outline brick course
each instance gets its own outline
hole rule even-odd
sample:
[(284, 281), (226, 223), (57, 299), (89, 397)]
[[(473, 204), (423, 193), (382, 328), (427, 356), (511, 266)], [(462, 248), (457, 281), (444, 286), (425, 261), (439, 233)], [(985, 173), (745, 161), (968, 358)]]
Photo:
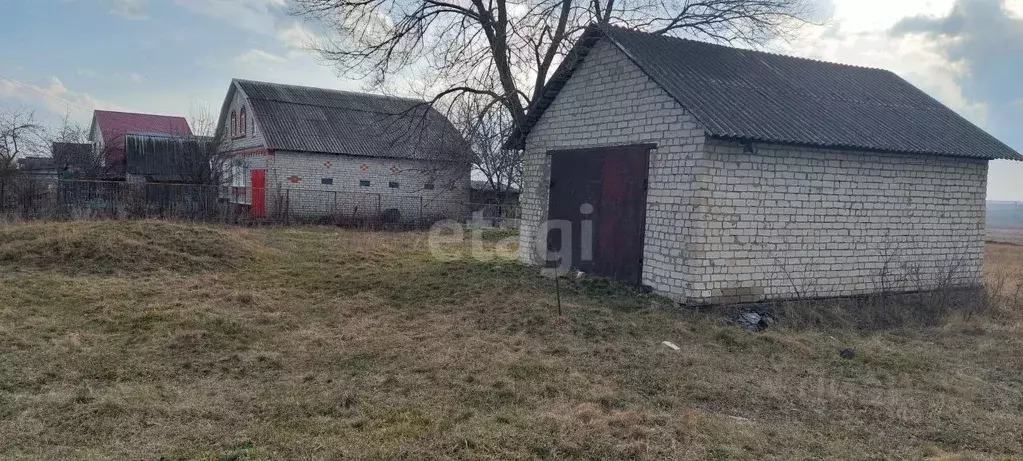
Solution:
[(533, 264), (541, 262), (535, 251), (538, 227), (546, 220), (550, 163), (547, 150), (649, 143), (657, 145), (650, 158), (643, 272), (643, 284), (688, 303), (741, 301), (808, 296), (834, 296), (929, 288), (939, 282), (966, 285), (978, 283), (982, 264), (987, 161), (956, 158), (874, 153), (756, 144), (750, 154), (739, 143), (707, 138), (698, 122), (613, 45), (602, 39), (578, 68), (525, 140), (520, 260)]
[[(298, 152), (276, 151), (273, 164), (267, 171), (268, 183), (281, 190), (287, 190), (293, 211), (315, 215), (327, 209), (338, 209), (355, 212), (354, 206), (360, 206), (362, 210), (385, 210), (391, 208), (399, 209), (405, 217), (418, 213), (421, 205), (423, 218), (442, 218), (465, 219), (470, 189), (469, 164), (461, 164)], [(433, 182), (434, 190), (424, 189), (429, 182)], [(323, 184), (323, 178), (330, 178), (333, 184)], [(369, 181), (370, 186), (361, 186), (359, 181)], [(397, 188), (389, 187), (392, 182), (397, 183)]]

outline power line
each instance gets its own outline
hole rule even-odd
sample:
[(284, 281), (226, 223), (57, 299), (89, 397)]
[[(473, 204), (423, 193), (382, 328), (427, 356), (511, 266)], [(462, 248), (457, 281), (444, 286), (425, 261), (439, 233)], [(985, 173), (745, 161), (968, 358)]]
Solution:
[(24, 83), (7, 76), (0, 74), (0, 78), (7, 80), (20, 87), (27, 89), (52, 100), (63, 103), (67, 106), (73, 106), (87, 112), (90, 110), (80, 105), (55, 96), (46, 93)]

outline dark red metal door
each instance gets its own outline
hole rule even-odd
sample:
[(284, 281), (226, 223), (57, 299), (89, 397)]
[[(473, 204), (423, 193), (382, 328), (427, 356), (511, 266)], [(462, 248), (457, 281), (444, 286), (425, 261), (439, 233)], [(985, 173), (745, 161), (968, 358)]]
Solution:
[[(551, 179), (549, 219), (571, 222), (571, 267), (587, 272), (637, 285), (641, 282), (646, 200), (646, 187), (649, 145), (551, 152)], [(548, 249), (557, 252), (561, 236), (556, 231), (548, 234)]]
[(251, 198), (251, 212), (253, 217), (260, 218), (265, 217), (266, 199), (265, 201), (266, 188), (265, 169), (252, 169), (250, 174)]

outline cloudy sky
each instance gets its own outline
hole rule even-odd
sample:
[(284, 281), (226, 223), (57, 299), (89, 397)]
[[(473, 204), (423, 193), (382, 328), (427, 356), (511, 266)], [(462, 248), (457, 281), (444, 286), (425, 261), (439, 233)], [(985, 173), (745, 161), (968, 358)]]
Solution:
[[(362, 89), (362, 83), (338, 76), (304, 48), (311, 36), (308, 27), (285, 14), (288, 0), (4, 0), (4, 16), (0, 23), (0, 105), (35, 109), (42, 117), (54, 120), (66, 113), (85, 123), (96, 108), (192, 116), (204, 107), (217, 111), (232, 77), (355, 90)], [(1023, 0), (821, 0), (832, 19), (825, 25), (804, 28), (796, 40), (768, 45), (771, 50), (832, 61), (891, 69), (1021, 152), (1023, 146)], [(992, 162), (988, 193), (990, 199), (1023, 201), (1023, 163)]]

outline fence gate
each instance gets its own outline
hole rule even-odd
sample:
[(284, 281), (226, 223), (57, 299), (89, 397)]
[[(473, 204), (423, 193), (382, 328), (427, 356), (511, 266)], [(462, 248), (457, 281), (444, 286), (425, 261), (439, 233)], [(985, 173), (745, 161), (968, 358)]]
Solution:
[[(565, 220), (570, 223), (571, 267), (587, 272), (637, 285), (641, 280), (645, 219), (647, 170), (650, 145), (629, 146), (561, 151), (551, 151), (551, 178), (549, 200), (549, 220)], [(548, 233), (548, 250), (561, 251), (562, 237), (557, 231)], [(589, 221), (593, 232), (587, 232), (582, 224)]]

